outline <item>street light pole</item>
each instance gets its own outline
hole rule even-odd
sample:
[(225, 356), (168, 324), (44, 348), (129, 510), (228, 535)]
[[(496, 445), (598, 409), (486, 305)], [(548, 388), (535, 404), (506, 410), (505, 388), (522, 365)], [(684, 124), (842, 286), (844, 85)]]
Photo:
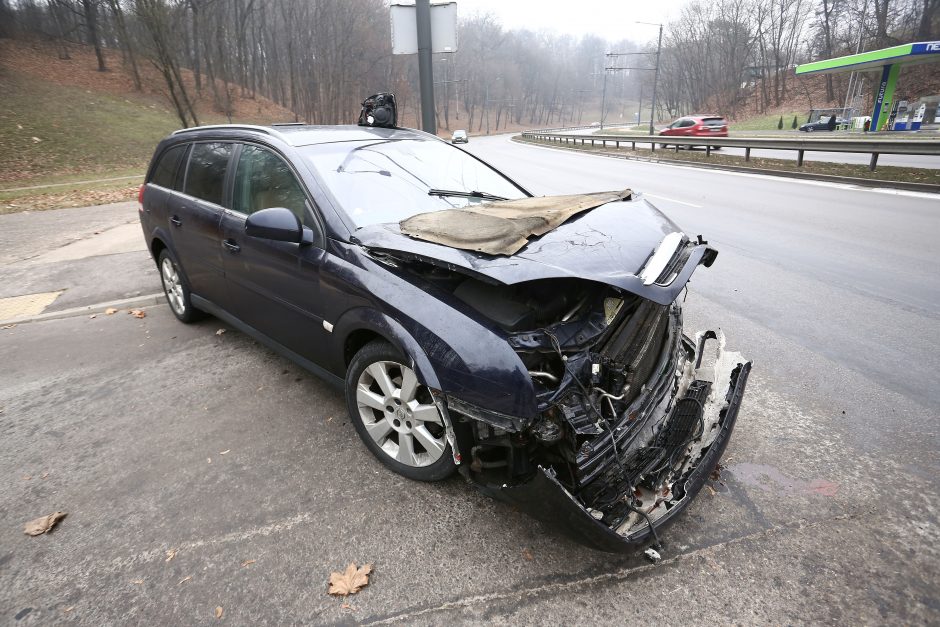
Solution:
[(600, 125), (600, 129), (603, 130), (604, 128), (606, 112), (606, 103), (607, 81), (608, 71), (606, 67), (606, 60), (605, 58), (604, 69), (603, 87), (602, 94), (602, 107)]

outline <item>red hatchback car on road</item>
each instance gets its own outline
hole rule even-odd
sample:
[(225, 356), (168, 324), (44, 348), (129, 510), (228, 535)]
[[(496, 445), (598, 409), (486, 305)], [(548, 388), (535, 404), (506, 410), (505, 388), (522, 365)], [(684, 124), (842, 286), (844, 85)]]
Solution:
[[(714, 115), (693, 115), (680, 118), (658, 133), (662, 136), (707, 137), (728, 137), (727, 121), (722, 117)], [(668, 145), (662, 143), (662, 148)]]

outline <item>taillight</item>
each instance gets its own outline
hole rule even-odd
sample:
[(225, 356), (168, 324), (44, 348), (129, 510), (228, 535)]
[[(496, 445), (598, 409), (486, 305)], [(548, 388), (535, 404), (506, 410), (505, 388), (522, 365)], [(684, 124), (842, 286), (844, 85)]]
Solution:
[(143, 210), (144, 193), (145, 185), (146, 184), (141, 184), (139, 188), (138, 195), (138, 202), (140, 206), (138, 209)]

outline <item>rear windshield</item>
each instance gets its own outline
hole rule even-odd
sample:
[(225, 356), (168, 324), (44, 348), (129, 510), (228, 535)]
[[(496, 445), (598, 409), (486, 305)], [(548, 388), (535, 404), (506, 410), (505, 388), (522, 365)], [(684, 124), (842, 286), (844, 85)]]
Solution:
[(526, 194), (494, 169), (448, 143), (432, 139), (408, 139), (394, 140), (380, 139), (376, 140), (332, 143), (309, 146), (303, 149), (305, 155), (350, 219), (358, 226), (398, 222), (419, 213), (462, 207), (479, 203), (481, 199), (450, 196), (428, 196), (429, 188), (469, 192), (478, 191), (509, 199), (525, 198)]
[(722, 126), (726, 125), (726, 121), (724, 118), (716, 117), (710, 117), (708, 118), (703, 118), (702, 123), (706, 126)]

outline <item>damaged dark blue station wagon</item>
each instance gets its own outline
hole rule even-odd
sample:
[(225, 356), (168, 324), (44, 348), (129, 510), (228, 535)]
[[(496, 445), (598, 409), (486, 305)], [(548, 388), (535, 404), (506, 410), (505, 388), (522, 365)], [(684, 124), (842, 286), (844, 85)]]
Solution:
[(735, 424), (751, 363), (726, 349), (720, 332), (684, 336), (679, 296), (697, 265), (710, 266), (718, 253), (700, 238), (690, 238), (639, 194), (628, 191), (537, 198), (483, 161), (431, 135), (399, 128), (229, 125), (181, 130), (159, 143), (141, 193), (141, 224), (174, 314), (185, 323), (211, 313), (344, 390), (350, 417), (363, 442), (384, 465), (413, 480), (439, 480), (458, 470), (481, 490), (556, 526), (584, 545), (624, 553), (652, 539), (690, 503), (718, 463)]

